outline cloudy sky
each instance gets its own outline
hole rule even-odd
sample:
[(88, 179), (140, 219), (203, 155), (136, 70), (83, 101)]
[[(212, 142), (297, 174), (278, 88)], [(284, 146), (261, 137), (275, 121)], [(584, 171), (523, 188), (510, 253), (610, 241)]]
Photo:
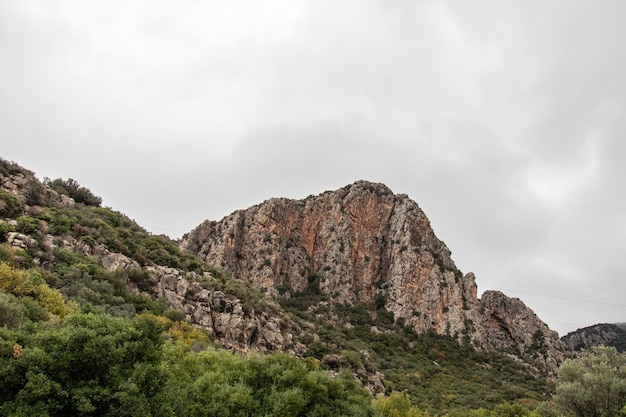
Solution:
[(272, 197), (302, 198), (364, 179), (387, 184), (394, 192), (407, 194), (424, 209), (439, 237), (449, 246), (460, 270), (476, 272), (479, 291), (499, 289), (524, 301), (559, 334), (600, 322), (626, 322), (626, 194), (624, 189), (626, 148), (626, 2), (621, 0), (581, 1), (439, 1), (373, 0), (193, 1), (113, 0), (108, 2), (9, 0), (0, 2), (0, 155), (35, 172), (39, 178), (73, 178), (103, 198), (104, 204), (129, 215), (150, 231), (177, 238), (208, 218), (214, 220)]

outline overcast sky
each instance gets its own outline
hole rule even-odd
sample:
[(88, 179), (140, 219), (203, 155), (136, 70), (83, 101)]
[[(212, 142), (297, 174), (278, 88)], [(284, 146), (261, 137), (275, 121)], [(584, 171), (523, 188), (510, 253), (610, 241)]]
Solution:
[(621, 0), (557, 1), (439, 1), (375, 0), (191, 1), (120, 0), (107, 2), (7, 0), (0, 2), (0, 155), (35, 172), (39, 178), (73, 178), (103, 198), (104, 204), (126, 214), (152, 232), (177, 238), (206, 219), (218, 220), (236, 209), (246, 208), (271, 197), (301, 198), (341, 187), (360, 179), (384, 183), (397, 193), (406, 193), (425, 210), (438, 236), (448, 245), (460, 270), (476, 272), (480, 292), (494, 288), (521, 299), (560, 334), (600, 322), (626, 322), (626, 196), (624, 184), (626, 177), (626, 2)]

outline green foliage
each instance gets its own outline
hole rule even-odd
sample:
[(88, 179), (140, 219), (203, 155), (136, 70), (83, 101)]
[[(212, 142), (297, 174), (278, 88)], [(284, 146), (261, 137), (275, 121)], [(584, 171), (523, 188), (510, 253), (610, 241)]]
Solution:
[(40, 224), (38, 219), (27, 215), (23, 215), (17, 218), (17, 231), (21, 233), (30, 235), (35, 233), (39, 230)]
[(58, 193), (66, 195), (72, 198), (77, 203), (81, 203), (90, 206), (99, 207), (102, 202), (101, 198), (95, 195), (89, 190), (81, 185), (76, 181), (70, 178), (64, 181), (62, 178), (58, 178), (52, 181), (46, 180), (46, 185)]
[(14, 227), (9, 223), (2, 221), (0, 221), (0, 243), (6, 242), (8, 233), (14, 231)]
[(0, 291), (0, 327), (5, 327), (9, 329), (16, 329), (27, 320), (26, 313), (26, 307), (12, 294), (7, 293), (3, 291)]
[(57, 285), (61, 292), (70, 300), (82, 306), (87, 304), (100, 307), (112, 315), (132, 317), (135, 313), (148, 312), (159, 314), (163, 313), (165, 306), (164, 301), (154, 299), (146, 295), (129, 293), (125, 283), (144, 276), (142, 272), (131, 270), (120, 270), (110, 273), (100, 266), (96, 259), (64, 248), (55, 248), (54, 255), (56, 261), (52, 270), (57, 281)]
[(196, 353), (189, 349), (190, 344), (181, 338), (165, 341), (164, 332), (168, 324), (156, 316), (144, 315), (132, 319), (116, 318), (106, 314), (86, 311), (73, 314), (61, 323), (50, 322), (17, 330), (0, 329), (0, 415), (95, 416), (268, 416), (376, 416), (368, 393), (358, 386), (350, 374), (344, 372), (335, 377), (311, 367), (311, 363), (286, 354), (240, 356), (227, 351), (208, 348)]
[(329, 300), (329, 297), (320, 290), (320, 280), (323, 278), (318, 274), (312, 274), (308, 276), (308, 286), (302, 291), (292, 293), (289, 298), (281, 300), (281, 305), (286, 309), (296, 314), (299, 314), (305, 311), (310, 307)]
[(307, 362), (286, 354), (254, 355), (243, 357), (224, 351), (209, 349), (196, 354), (182, 351), (178, 345), (167, 346), (166, 364), (173, 374), (175, 386), (167, 386), (168, 392), (175, 395), (168, 400), (175, 415), (196, 416), (333, 416), (375, 416), (369, 394), (357, 385), (351, 375), (342, 372), (336, 379), (327, 373), (310, 368)]
[(159, 366), (162, 345), (161, 324), (152, 317), (139, 317), (132, 321), (101, 314), (87, 314), (79, 313), (70, 317), (62, 324), (47, 324), (24, 331), (2, 334), (0, 349), (0, 368), (4, 377), (0, 381), (0, 415), (43, 415), (56, 416), (79, 415), (160, 415), (160, 405), (158, 401), (165, 372)]
[(47, 233), (54, 235), (60, 235), (69, 232), (72, 227), (80, 223), (80, 217), (78, 213), (80, 209), (76, 210), (63, 208), (48, 207), (42, 213), (38, 215), (38, 218), (47, 222), (48, 224)]
[(418, 407), (412, 405), (409, 396), (400, 392), (394, 391), (387, 397), (381, 395), (377, 396), (373, 403), (376, 410), (380, 413), (382, 417), (428, 417), (429, 413), (425, 411), (420, 411)]
[(25, 226), (32, 233), (39, 228), (39, 220), (44, 221), (47, 226), (47, 233), (58, 235), (68, 234), (92, 247), (101, 244), (107, 247), (110, 251), (121, 253), (136, 260), (140, 265), (160, 265), (175, 268), (182, 271), (191, 271), (202, 272), (204, 266), (195, 256), (181, 250), (175, 243), (165, 236), (151, 235), (129, 218), (108, 208), (82, 206), (78, 205), (70, 208), (46, 207), (35, 218), (24, 216), (23, 222), (31, 226)]
[(8, 161), (0, 157), (0, 175), (8, 176), (20, 174), (28, 176), (29, 175), (33, 175), (31, 171), (27, 170), (19, 165), (13, 162)]
[(50, 194), (44, 187), (37, 179), (33, 177), (28, 182), (28, 186), (26, 194), (26, 204), (32, 206), (44, 206), (49, 204), (49, 200)]
[(0, 218), (14, 218), (18, 216), (23, 211), (22, 205), (18, 198), (14, 195), (10, 193), (0, 189)]
[(577, 417), (601, 417), (618, 416), (626, 405), (626, 353), (618, 353), (614, 347), (599, 347), (577, 359), (568, 359), (560, 366), (558, 374), (558, 383), (556, 391), (555, 400), (558, 404), (572, 412)]
[[(0, 290), (19, 298), (22, 303), (22, 309), (24, 314), (33, 320), (46, 320), (50, 314), (63, 317), (70, 312), (70, 307), (67, 306), (60, 293), (47, 285), (40, 274), (35, 271), (29, 271), (15, 268), (4, 262), (0, 262)], [(5, 309), (10, 309), (11, 299), (5, 299)]]
[(545, 380), (529, 375), (526, 369), (507, 356), (478, 352), (469, 346), (461, 345), (451, 337), (432, 333), (419, 335), (390, 321), (381, 321), (380, 315), (386, 313), (382, 296), (369, 306), (359, 303), (353, 305), (347, 304), (313, 304), (314, 294), (309, 293), (306, 304), (300, 300), (307, 292), (295, 295), (296, 300), (280, 301), (283, 308), (290, 313), (296, 322), (315, 324), (315, 338), (306, 332), (297, 336), (301, 342), (307, 344), (308, 349), (305, 355), (320, 360), (322, 369), (349, 369), (367, 384), (367, 375), (380, 371), (386, 376), (383, 381), (387, 394), (395, 391), (402, 392), (420, 411), (438, 415), (456, 410), (483, 409), (490, 410), (499, 404), (524, 399), (531, 404), (544, 400), (552, 388)]
[(0, 245), (0, 262), (4, 262), (11, 265), (14, 258), (15, 250), (8, 245), (4, 243), (3, 243), (1, 244)]

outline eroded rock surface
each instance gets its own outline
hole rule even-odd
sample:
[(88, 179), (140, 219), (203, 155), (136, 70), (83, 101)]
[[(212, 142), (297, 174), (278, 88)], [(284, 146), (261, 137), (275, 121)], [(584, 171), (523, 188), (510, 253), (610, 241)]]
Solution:
[(270, 297), (288, 297), (314, 284), (335, 303), (359, 303), (372, 304), (383, 299), (385, 309), (393, 313), (394, 321), (403, 323), (419, 333), (431, 331), (441, 334), (448, 334), (482, 349), (533, 355), (552, 366), (561, 361), (566, 349), (556, 334), (519, 300), (509, 298), (500, 293), (489, 292), (479, 301), (474, 274), (461, 274), (451, 258), (451, 252), (443, 242), (436, 237), (424, 212), (407, 195), (396, 195), (384, 185), (360, 181), (341, 189), (300, 200), (274, 198), (245, 210), (237, 211), (220, 221), (206, 221), (187, 235), (180, 245), (209, 263), (221, 266), (235, 276), (251, 282)]
[(620, 351), (626, 351), (626, 330), (618, 324), (597, 324), (595, 325), (579, 329), (562, 337), (562, 341), (571, 349), (575, 351), (582, 351), (590, 349), (597, 346), (614, 346)]
[(252, 348), (261, 351), (284, 351), (296, 353), (292, 335), (287, 327), (282, 325), (281, 318), (259, 311), (237, 299), (229, 299), (223, 292), (204, 288), (198, 280), (196, 274), (191, 273), (191, 281), (184, 277), (175, 269), (158, 266), (150, 266), (145, 268), (152, 279), (156, 281), (156, 290), (158, 295), (166, 299), (169, 305), (178, 310), (185, 312), (191, 323), (203, 328), (218, 342), (227, 347), (242, 351), (246, 351)]

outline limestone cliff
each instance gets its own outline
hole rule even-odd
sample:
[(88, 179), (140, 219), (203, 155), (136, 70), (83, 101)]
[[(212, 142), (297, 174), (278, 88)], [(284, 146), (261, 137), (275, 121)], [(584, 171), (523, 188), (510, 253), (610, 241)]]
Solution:
[(248, 280), (267, 295), (277, 298), (304, 291), (308, 286), (315, 285), (336, 304), (367, 304), (384, 303), (384, 308), (393, 314), (394, 320), (420, 333), (431, 331), (469, 341), (478, 348), (532, 356), (552, 366), (561, 360), (566, 349), (557, 336), (519, 300), (511, 299), (500, 293), (488, 293), (479, 301), (474, 274), (461, 274), (451, 258), (451, 251), (436, 237), (424, 212), (407, 195), (397, 195), (382, 184), (359, 181), (342, 189), (299, 200), (275, 198), (245, 210), (237, 211), (218, 222), (206, 221), (184, 237), (180, 245), (209, 263), (221, 266), (240, 279)]

